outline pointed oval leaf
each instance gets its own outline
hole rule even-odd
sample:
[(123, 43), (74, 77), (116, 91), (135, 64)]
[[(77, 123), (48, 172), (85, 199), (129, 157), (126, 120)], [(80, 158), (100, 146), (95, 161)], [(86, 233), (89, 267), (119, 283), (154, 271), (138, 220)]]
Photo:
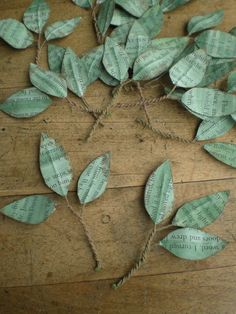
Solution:
[(172, 222), (173, 225), (180, 227), (187, 227), (199, 229), (207, 226), (214, 222), (223, 212), (229, 198), (229, 191), (223, 191), (225, 192), (220, 192), (196, 199), (183, 205), (182, 207), (178, 209), (177, 213)]
[(117, 43), (121, 45), (121, 44), (125, 45), (131, 28), (134, 22), (135, 21), (132, 21), (115, 28), (110, 35), (110, 39), (111, 38), (117, 42)]
[(62, 47), (50, 44), (48, 46), (48, 59), (49, 69), (52, 71), (57, 73), (61, 73), (62, 64), (66, 49)]
[(0, 213), (17, 221), (28, 224), (37, 224), (41, 223), (47, 219), (55, 210), (56, 206), (55, 202), (51, 199), (45, 196), (39, 195), (35, 195), (33, 196), (29, 196), (18, 200), (0, 209)]
[(80, 17), (76, 17), (76, 18), (69, 19), (56, 22), (49, 26), (47, 28), (45, 31), (45, 37), (47, 41), (58, 38), (62, 38), (67, 36), (72, 33), (77, 26), (78, 25), (79, 25), (81, 19)]
[(29, 118), (35, 116), (44, 111), (51, 105), (52, 101), (48, 96), (37, 89), (38, 88), (30, 88), (24, 89), (12, 95), (8, 98), (2, 103), (0, 105), (0, 110), (8, 114), (13, 117), (18, 118)]
[(41, 137), (39, 158), (40, 162), (40, 169), (46, 185), (52, 190), (58, 194), (64, 197), (68, 194), (68, 190), (72, 179), (72, 172), (69, 160), (62, 146), (57, 143), (53, 138), (50, 138), (46, 133), (42, 133)]
[(82, 173), (78, 181), (78, 186), (77, 193), (81, 204), (86, 204), (93, 201), (101, 196), (105, 192), (107, 185), (110, 172), (110, 162), (111, 154), (107, 153), (92, 161), (86, 168)]
[(71, 1), (82, 8), (91, 8), (95, 0), (73, 0)]
[(110, 1), (106, 1), (102, 4), (101, 4), (97, 19), (97, 25), (100, 32), (103, 36), (105, 35), (111, 23), (111, 22), (115, 7), (115, 3), (114, 0), (108, 0)]
[(174, 192), (171, 165), (169, 161), (166, 161), (152, 173), (147, 182), (145, 189), (145, 194), (144, 199), (145, 207), (154, 224), (158, 224), (165, 220), (170, 214), (173, 208), (174, 198)]
[(235, 93), (236, 91), (236, 71), (235, 71), (231, 73), (228, 78), (227, 85), (227, 89), (228, 93)]
[(30, 67), (30, 71), (29, 71), (31, 83), (36, 87), (43, 92), (44, 92), (49, 95), (54, 96), (61, 98), (63, 98), (67, 96), (67, 85), (65, 80), (57, 75), (56, 73), (42, 69), (35, 64), (30, 63)]
[[(160, 38), (152, 40), (151, 47), (160, 50), (169, 50), (174, 49), (178, 51), (177, 55), (178, 54), (179, 55), (182, 53), (189, 43), (189, 37), (170, 37), (166, 38)], [(190, 54), (192, 52), (191, 50)]]
[(11, 46), (14, 48), (19, 49), (24, 49), (32, 45), (34, 39), (32, 34), (28, 31), (24, 24), (14, 19), (3, 19), (5, 20), (0, 20), (0, 38), (1, 38)]
[(123, 8), (126, 11), (132, 15), (136, 17), (139, 17), (143, 15), (145, 11), (147, 11), (149, 7), (149, 5), (147, 1), (139, 0), (131, 0), (133, 1), (127, 0), (115, 0), (116, 4), (117, 4)]
[(191, 1), (192, 0), (163, 0), (161, 4), (162, 11), (164, 12), (168, 12), (172, 11), (180, 6), (184, 5)]
[(211, 144), (206, 144), (204, 145), (204, 149), (215, 158), (223, 163), (228, 165), (234, 168), (236, 168), (236, 144), (226, 143), (209, 143)]
[(182, 228), (174, 231), (168, 234), (165, 238), (160, 241), (160, 245), (173, 254), (178, 257), (183, 259), (192, 260), (202, 260), (215, 255), (224, 249), (228, 243), (227, 241), (220, 239), (217, 235), (212, 235), (202, 231), (190, 228)]
[(121, 9), (117, 8), (114, 9), (116, 10), (114, 10), (111, 22), (111, 25), (118, 26), (122, 25), (123, 24), (127, 24), (125, 23), (131, 22), (135, 20), (135, 18), (127, 12)]
[(104, 50), (104, 46), (102, 45), (99, 46), (91, 50), (87, 53), (81, 58), (82, 62), (85, 64), (87, 71), (87, 85), (91, 84), (92, 83), (97, 80), (97, 79), (101, 73), (103, 65), (102, 66), (102, 61)]
[(163, 13), (159, 4), (156, 4), (147, 10), (138, 20), (139, 22), (145, 30), (151, 39), (152, 38), (156, 37), (160, 32), (163, 25), (164, 21)]

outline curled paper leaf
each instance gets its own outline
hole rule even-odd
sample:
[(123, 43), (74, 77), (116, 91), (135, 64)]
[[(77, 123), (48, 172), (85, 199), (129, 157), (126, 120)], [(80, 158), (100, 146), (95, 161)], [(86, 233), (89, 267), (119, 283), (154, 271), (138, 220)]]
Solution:
[(225, 192), (220, 192), (203, 197), (192, 201), (185, 204), (180, 208), (178, 210), (172, 222), (173, 225), (180, 227), (189, 227), (199, 229), (207, 226), (214, 222), (223, 212), (226, 205), (228, 201), (229, 195), (229, 191), (223, 191)]
[(236, 168), (236, 144), (226, 143), (209, 143), (211, 144), (206, 144), (204, 145), (204, 149), (215, 158), (223, 163), (224, 163), (234, 168)]
[(50, 44), (48, 46), (48, 62), (50, 70), (57, 73), (61, 73), (61, 69), (63, 60), (65, 54), (66, 48)]
[(99, 46), (91, 50), (87, 53), (81, 58), (82, 61), (85, 65), (87, 70), (87, 85), (88, 85), (94, 82), (98, 78), (101, 73), (103, 65), (102, 66), (102, 61), (104, 50), (104, 46), (102, 45)]
[(0, 209), (0, 213), (17, 221), (28, 224), (37, 224), (41, 223), (47, 219), (56, 209), (56, 205), (54, 201), (49, 198), (45, 196), (39, 195), (35, 195), (33, 196), (29, 196), (18, 200)]
[(106, 1), (102, 4), (101, 4), (97, 20), (97, 25), (99, 30), (103, 37), (105, 35), (111, 23), (112, 18), (115, 7), (115, 3), (114, 0), (108, 0), (110, 1)]
[(173, 180), (172, 175), (171, 165), (169, 161), (166, 161), (152, 173), (147, 182), (145, 189), (145, 194), (144, 199), (145, 207), (154, 224), (158, 224), (165, 220), (170, 214), (173, 208), (174, 198)]
[(117, 27), (111, 32), (110, 37), (111, 38), (117, 42), (119, 45), (123, 44), (125, 45), (131, 28), (133, 24), (133, 21), (125, 24), (121, 25), (118, 27)]
[(43, 92), (47, 93), (49, 95), (55, 96), (61, 98), (63, 98), (67, 96), (67, 85), (65, 80), (57, 75), (56, 73), (49, 71), (44, 70), (39, 67), (35, 64), (30, 63), (30, 67), (30, 71), (29, 71), (31, 83), (36, 87)]
[(139, 17), (143, 15), (145, 11), (149, 8), (149, 5), (147, 1), (137, 0), (131, 0), (133, 1), (127, 0), (115, 0), (116, 4), (117, 4), (123, 8), (126, 11), (132, 15), (136, 17)]
[(94, 0), (73, 0), (71, 1), (82, 8), (88, 8), (92, 7), (92, 6), (94, 2)]
[(163, 12), (169, 12), (191, 1), (192, 0), (163, 0), (161, 6)]
[(13, 117), (18, 118), (29, 118), (35, 116), (40, 113), (46, 110), (50, 106), (52, 102), (50, 98), (45, 94), (40, 91), (36, 88), (30, 88), (24, 89), (12, 95), (8, 98), (2, 103), (0, 105), (0, 110), (8, 114)]
[(138, 20), (139, 22), (145, 30), (147, 34), (148, 34), (150, 38), (153, 38), (159, 34), (161, 30), (162, 26), (164, 22), (163, 13), (159, 4), (157, 4), (153, 6), (142, 15)]
[(236, 71), (235, 71), (231, 73), (228, 78), (227, 85), (227, 89), (228, 93), (235, 93), (236, 91)]
[(14, 19), (2, 19), (4, 20), (0, 20), (0, 38), (1, 38), (11, 46), (14, 48), (19, 49), (24, 49), (32, 45), (34, 39), (32, 34), (28, 31), (24, 24)]
[(223, 250), (226, 246), (228, 244), (227, 241), (220, 239), (217, 235), (212, 235), (202, 231), (190, 228), (181, 228), (170, 233), (162, 240), (160, 241), (160, 245), (173, 254), (178, 257), (189, 260), (202, 260), (214, 255)]
[(45, 31), (45, 37), (47, 41), (58, 38), (62, 38), (67, 36), (73, 32), (77, 25), (79, 25), (81, 19), (80, 17), (76, 17), (76, 18), (69, 19), (56, 22), (49, 26), (47, 28)]
[(41, 134), (40, 151), (39, 157), (40, 165), (40, 169), (46, 185), (52, 190), (58, 194), (65, 197), (68, 193), (69, 186), (72, 179), (72, 172), (71, 168), (70, 163), (62, 146), (56, 143), (54, 139), (49, 137), (47, 134), (43, 133)]
[(86, 204), (93, 201), (101, 196), (105, 192), (107, 185), (110, 172), (110, 162), (111, 154), (107, 153), (92, 161), (86, 168), (82, 173), (78, 181), (78, 186), (77, 193), (81, 204)]
[(135, 19), (134, 17), (127, 12), (118, 8), (114, 8), (116, 9), (114, 10), (111, 22), (111, 25), (118, 26), (125, 24), (131, 21), (134, 21)]

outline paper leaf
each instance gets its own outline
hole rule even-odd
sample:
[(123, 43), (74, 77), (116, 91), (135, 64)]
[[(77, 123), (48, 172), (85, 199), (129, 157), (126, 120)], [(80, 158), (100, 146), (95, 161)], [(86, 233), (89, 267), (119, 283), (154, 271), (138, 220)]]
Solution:
[(97, 79), (101, 73), (103, 65), (102, 66), (102, 61), (104, 50), (104, 46), (102, 45), (99, 46), (91, 50), (81, 58), (82, 62), (85, 64), (87, 71), (87, 85), (91, 84), (92, 83), (97, 80)]
[(107, 38), (105, 44), (104, 54), (103, 59), (103, 64), (106, 70), (109, 74), (115, 78), (120, 81), (123, 81), (127, 74), (130, 62), (129, 58), (126, 52), (117, 42), (112, 39), (108, 37)]
[(235, 144), (227, 143), (209, 143), (211, 144), (206, 144), (204, 145), (204, 149), (215, 158), (223, 163), (228, 165), (234, 168), (236, 168), (236, 146)]
[(187, 88), (191, 88), (197, 86), (202, 80), (205, 74), (209, 59), (206, 53), (201, 49), (200, 49), (180, 60), (170, 69), (169, 73), (173, 84), (179, 87)]
[(227, 246), (228, 242), (219, 238), (218, 236), (209, 234), (205, 232), (198, 230), (190, 228), (182, 228), (174, 231), (168, 234), (165, 238), (160, 241), (160, 245), (173, 254), (178, 257), (183, 259), (192, 260), (202, 260), (214, 255), (223, 250)]
[(163, 12), (169, 12), (191, 1), (192, 0), (163, 0), (161, 6)]
[(229, 33), (234, 36), (236, 36), (236, 27), (233, 27), (230, 31)]
[(32, 45), (34, 39), (32, 34), (28, 31), (24, 24), (14, 19), (2, 19), (4, 20), (0, 20), (0, 38), (2, 39), (14, 48), (19, 49), (24, 49)]
[(44, 92), (49, 95), (55, 96), (61, 98), (63, 98), (67, 96), (67, 88), (66, 81), (55, 73), (51, 71), (47, 71), (43, 69), (42, 69), (35, 64), (30, 63), (30, 67), (30, 71), (29, 71), (31, 83), (36, 87), (43, 92)]
[(189, 35), (191, 35), (197, 32), (199, 32), (216, 26), (221, 23), (224, 17), (224, 10), (217, 10), (209, 14), (201, 16), (194, 16), (189, 22), (187, 28)]
[(103, 37), (105, 35), (111, 23), (112, 18), (115, 7), (115, 3), (114, 0), (108, 0), (110, 1), (105, 1), (100, 7), (97, 19), (97, 25), (99, 30)]
[(227, 89), (228, 93), (235, 93), (236, 91), (236, 71), (235, 71), (231, 73), (228, 78), (227, 85)]
[(56, 143), (56, 141), (52, 138), (48, 137), (48, 134), (42, 133), (41, 137), (40, 150), (40, 154), (39, 158), (40, 162), (40, 169), (46, 185), (52, 190), (59, 195), (65, 197), (68, 193), (69, 186), (72, 179), (72, 172), (69, 160), (62, 146)]
[(78, 186), (77, 193), (81, 204), (86, 204), (93, 201), (101, 196), (105, 192), (107, 185), (110, 172), (110, 162), (111, 154), (107, 153), (101, 156), (100, 156), (91, 162), (82, 173), (78, 181)]
[(163, 25), (164, 21), (163, 13), (159, 4), (155, 5), (146, 11), (138, 20), (139, 22), (145, 30), (151, 39), (152, 38), (156, 37), (160, 32)]
[(84, 94), (86, 90), (88, 79), (86, 66), (82, 60), (74, 53), (72, 49), (68, 48), (67, 47), (64, 57), (62, 67), (62, 73), (66, 80), (68, 87), (68, 89), (75, 93), (77, 96), (82, 97)]
[(49, 198), (45, 196), (39, 195), (35, 195), (33, 196), (29, 196), (18, 200), (0, 209), (0, 213), (1, 213), (8, 217), (20, 222), (28, 224), (39, 224), (46, 220), (56, 209), (56, 205), (54, 201)]
[(24, 13), (23, 20), (26, 27), (30, 30), (36, 33), (41, 33), (49, 17), (50, 13), (50, 9), (47, 3), (43, 0), (33, 0), (31, 4), (26, 10)]
[(91, 8), (93, 4), (94, 0), (73, 0), (71, 1), (82, 8)]
[(2, 103), (0, 105), (0, 110), (15, 118), (29, 118), (35, 116), (44, 111), (51, 105), (52, 101), (48, 96), (37, 89), (38, 88), (30, 88), (24, 89), (12, 95), (8, 98)]
[(173, 208), (174, 198), (174, 192), (171, 165), (169, 161), (166, 161), (152, 173), (148, 180), (146, 184), (145, 190), (145, 194), (144, 199), (145, 207), (154, 224), (158, 224), (165, 220), (171, 213)]
[(126, 11), (132, 15), (136, 17), (139, 17), (143, 15), (145, 11), (147, 11), (149, 7), (149, 5), (147, 1), (139, 0), (131, 0), (133, 1), (127, 0), (115, 0), (116, 4), (117, 4), (123, 8)]
[(228, 190), (223, 192), (220, 192), (196, 199), (183, 205), (182, 207), (178, 209), (177, 213), (172, 222), (173, 226), (183, 227), (187, 227), (199, 229), (207, 226), (214, 222), (223, 212), (229, 198), (229, 194)]
[(198, 141), (203, 141), (217, 138), (218, 137), (222, 136), (234, 127), (236, 123), (232, 117), (230, 116), (223, 116), (225, 117), (220, 117), (209, 119), (211, 120), (206, 120), (202, 121), (198, 129), (197, 134), (195, 139)]
[[(113, 86), (114, 87), (119, 85), (120, 84), (119, 80), (118, 80), (113, 77), (108, 73), (107, 72), (103, 65), (102, 65), (100, 74), (99, 75), (99, 79), (107, 85), (109, 86)], [(127, 77), (128, 79), (128, 76)]]
[(48, 46), (48, 59), (49, 69), (52, 71), (57, 73), (61, 73), (61, 70), (62, 64), (66, 49), (62, 47), (50, 44)]
[(114, 9), (116, 10), (114, 10), (111, 22), (111, 25), (118, 26), (122, 25), (123, 24), (127, 24), (125, 23), (131, 22), (135, 20), (135, 18), (127, 12), (121, 9), (117, 8)]
[(203, 49), (206, 50), (207, 54), (213, 57), (220, 58), (236, 58), (236, 37), (228, 33), (219, 31), (217, 30), (207, 30), (200, 34), (195, 40), (198, 47)]
[[(151, 47), (160, 50), (170, 50), (174, 49), (177, 51), (176, 55), (180, 55), (184, 50), (187, 46), (189, 42), (189, 37), (169, 37), (167, 38), (160, 38), (152, 40), (151, 45)], [(191, 50), (190, 54), (192, 52)]]
[(45, 37), (47, 41), (54, 39), (61, 38), (63, 38), (67, 36), (73, 32), (77, 25), (79, 25), (81, 19), (80, 17), (76, 17), (76, 18), (69, 19), (56, 22), (49, 26), (47, 28), (45, 31)]
[(197, 50), (199, 49), (197, 45), (195, 43), (191, 43), (189, 44), (185, 47), (186, 48), (182, 50), (175, 59), (175, 63), (176, 63), (180, 60)]
[(111, 38), (117, 42), (119, 45), (123, 44), (125, 45), (131, 28), (134, 22), (129, 22), (127, 23), (115, 28), (110, 35), (110, 39)]
[(207, 88), (193, 88), (185, 93), (182, 98), (182, 103), (189, 109), (193, 112), (199, 113), (209, 117), (215, 117), (226, 116), (230, 115), (236, 111), (236, 96), (219, 91), (219, 90)]

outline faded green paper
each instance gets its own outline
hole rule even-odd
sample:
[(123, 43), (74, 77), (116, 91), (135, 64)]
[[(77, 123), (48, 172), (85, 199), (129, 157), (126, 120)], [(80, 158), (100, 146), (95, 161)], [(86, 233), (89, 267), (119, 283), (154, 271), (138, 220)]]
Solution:
[(18, 118), (29, 118), (35, 116), (44, 111), (52, 104), (52, 100), (48, 96), (37, 89), (38, 88), (27, 88), (15, 93), (8, 98), (2, 103), (0, 105), (0, 111), (2, 111), (13, 117)]
[(218, 236), (209, 234), (205, 232), (198, 230), (190, 228), (181, 228), (170, 233), (162, 240), (160, 241), (160, 245), (173, 254), (178, 257), (189, 260), (202, 260), (214, 255), (223, 250), (227, 246), (228, 242), (219, 238)]
[(181, 51), (177, 57), (176, 56), (175, 63), (176, 63), (180, 60), (187, 56), (188, 55), (199, 49), (197, 45), (195, 43), (191, 43), (187, 45), (185, 49), (182, 50), (182, 53)]
[(127, 24), (125, 23), (131, 22), (135, 20), (135, 18), (127, 12), (121, 9), (117, 8), (114, 9), (116, 10), (114, 10), (111, 22), (111, 25), (118, 26), (122, 25), (123, 24)]
[(87, 53), (81, 58), (82, 62), (85, 64), (87, 71), (87, 85), (89, 85), (95, 81), (97, 80), (101, 73), (103, 65), (102, 66), (102, 61), (104, 50), (104, 46), (102, 45), (99, 46), (91, 50)]
[(220, 143), (214, 143), (206, 144), (204, 145), (204, 149), (215, 158), (223, 163), (224, 163), (234, 168), (236, 168), (236, 146), (235, 144), (219, 142)]
[(122, 44), (125, 45), (131, 28), (134, 22), (135, 21), (133, 21), (125, 24), (121, 25), (118, 27), (117, 27), (111, 32), (110, 37), (111, 38), (117, 42), (118, 44)]
[(199, 49), (184, 58), (180, 60), (170, 69), (169, 74), (173, 84), (179, 87), (187, 88), (191, 88), (197, 86), (202, 80), (205, 74), (209, 60), (209, 59), (206, 53), (201, 49)]
[(84, 94), (86, 90), (88, 79), (86, 66), (82, 59), (77, 56), (72, 49), (68, 48), (67, 47), (64, 57), (62, 67), (62, 73), (65, 78), (67, 83), (68, 89), (75, 93), (77, 96), (82, 97)]
[(107, 185), (110, 172), (110, 165), (111, 153), (105, 153), (104, 155), (100, 156), (91, 162), (82, 173), (78, 181), (77, 195), (78, 195), (81, 204), (86, 204), (93, 201), (101, 196), (105, 192)]
[(31, 82), (35, 87), (49, 95), (54, 96), (61, 98), (65, 98), (67, 95), (67, 86), (66, 81), (57, 74), (51, 71), (47, 71), (39, 67), (35, 64), (31, 63), (29, 72), (30, 76), (30, 80)]
[(57, 143), (53, 138), (50, 138), (47, 134), (43, 133), (41, 134), (40, 151), (39, 157), (40, 165), (40, 169), (46, 185), (52, 190), (59, 195), (64, 197), (67, 196), (70, 183), (72, 179), (72, 171), (69, 160), (62, 146)]
[(46, 30), (45, 31), (45, 37), (47, 41), (54, 39), (61, 38), (65, 37), (72, 33), (79, 23), (80, 23), (81, 17), (77, 17), (75, 18), (69, 19), (56, 22), (48, 26)]
[(14, 48), (19, 49), (24, 49), (32, 45), (34, 40), (33, 36), (27, 29), (24, 25), (24, 24), (14, 19), (3, 19), (1, 20), (0, 21), (0, 38), (1, 38), (11, 46)]
[(115, 7), (115, 3), (114, 0), (108, 0), (110, 1), (105, 1), (104, 3), (100, 5), (100, 7), (97, 19), (97, 25), (100, 32), (103, 36), (105, 35), (111, 23), (112, 18)]
[(49, 69), (54, 72), (59, 73), (61, 73), (62, 64), (64, 57), (66, 49), (66, 48), (61, 47), (56, 45), (49, 44), (48, 47), (48, 61)]
[(225, 192), (220, 192), (196, 199), (183, 205), (183, 206), (179, 208), (172, 222), (173, 225), (180, 227), (187, 227), (199, 229), (207, 226), (214, 222), (222, 214), (227, 203), (229, 198), (229, 191), (223, 191)]
[(125, 49), (120, 46), (117, 42), (112, 39), (108, 37), (107, 38), (105, 44), (105, 46), (103, 58), (103, 64), (107, 72), (116, 79), (120, 81), (123, 81), (127, 75), (128, 70), (130, 62), (129, 57), (126, 52)]
[(163, 0), (161, 4), (162, 11), (165, 12), (169, 12), (191, 1), (192, 0)]
[(147, 34), (148, 34), (150, 38), (153, 38), (159, 34), (163, 25), (164, 21), (163, 13), (159, 4), (158, 4), (156, 5), (155, 5), (146, 11), (138, 20), (139, 22), (145, 30)]
[[(177, 51), (177, 55), (180, 55), (184, 50), (187, 46), (189, 42), (189, 37), (170, 37), (168, 38), (160, 38), (152, 40), (151, 45), (151, 47), (160, 50), (169, 50), (174, 49)], [(192, 52), (191, 50), (190, 54)]]
[(46, 196), (38, 195), (30, 196), (18, 200), (0, 209), (0, 213), (1, 213), (8, 217), (20, 222), (28, 224), (37, 224), (41, 223), (47, 219), (56, 209), (56, 205), (54, 201)]
[[(103, 65), (102, 65), (100, 74), (99, 75), (99, 79), (104, 83), (109, 86), (113, 86), (114, 87), (119, 85), (120, 83), (121, 82), (113, 77), (108, 73), (107, 72)], [(128, 79), (128, 74), (127, 77)]]
[(201, 16), (194, 16), (189, 22), (187, 28), (189, 35), (211, 28), (216, 26), (222, 22), (224, 17), (224, 10), (217, 10), (209, 14)]
[(235, 71), (231, 73), (228, 78), (227, 83), (227, 92), (230, 93), (235, 93), (236, 91), (236, 71)]
[(94, 2), (94, 0), (73, 0), (71, 1), (82, 8), (88, 8), (92, 7), (92, 6)]
[(26, 27), (30, 30), (36, 33), (41, 33), (49, 17), (50, 13), (50, 9), (46, 1), (42, 0), (33, 0), (31, 4), (26, 10), (24, 13), (23, 20)]
[(207, 120), (202, 121), (198, 129), (197, 134), (195, 139), (198, 141), (202, 141), (207, 140), (214, 139), (218, 137), (222, 136), (234, 127), (236, 123), (232, 117), (230, 116), (224, 116), (222, 117), (218, 117)]
[(139, 17), (143, 15), (145, 11), (147, 11), (149, 7), (148, 1), (138, 0), (131, 0), (133, 1), (127, 0), (115, 0), (116, 4), (117, 4), (123, 8), (126, 11), (132, 15), (136, 17)]
[(236, 37), (228, 33), (216, 30), (207, 30), (200, 34), (195, 40), (198, 47), (204, 49), (210, 56), (218, 58), (236, 58)]
[(158, 224), (165, 220), (171, 213), (173, 208), (174, 198), (174, 192), (171, 165), (169, 161), (166, 161), (152, 173), (148, 180), (146, 184), (145, 190), (145, 194), (144, 199), (145, 207), (154, 224)]

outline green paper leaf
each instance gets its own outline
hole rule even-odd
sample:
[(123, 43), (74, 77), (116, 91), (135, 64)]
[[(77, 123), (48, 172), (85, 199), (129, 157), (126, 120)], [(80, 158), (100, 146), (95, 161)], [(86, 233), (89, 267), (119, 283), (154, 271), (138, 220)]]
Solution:
[(94, 2), (94, 0), (72, 0), (73, 4), (74, 3), (82, 8), (91, 8)]
[(46, 185), (52, 190), (59, 195), (65, 197), (68, 193), (69, 186), (72, 179), (72, 171), (69, 160), (62, 146), (56, 143), (56, 141), (52, 138), (48, 137), (48, 135), (44, 133), (41, 134), (40, 151), (40, 169)]
[(205, 196), (206, 197), (199, 198), (185, 204), (180, 208), (178, 209), (177, 213), (172, 222), (173, 226), (183, 227), (187, 227), (199, 229), (207, 226), (214, 222), (223, 212), (229, 198), (229, 194), (228, 190), (223, 192), (220, 192)]
[(209, 60), (207, 54), (201, 49), (199, 49), (179, 61), (170, 69), (169, 73), (173, 84), (179, 87), (188, 88), (194, 87), (198, 85), (202, 80), (205, 74), (206, 70)]
[(182, 53), (181, 51), (177, 57), (176, 56), (175, 63), (176, 63), (180, 60), (187, 56), (195, 51), (199, 49), (197, 45), (194, 43), (190, 43), (192, 44), (188, 44), (185, 49), (182, 50)]
[(133, 22), (135, 19), (134, 17), (125, 11), (121, 9), (117, 8), (114, 9), (116, 10), (114, 10), (111, 22), (111, 25), (118, 26), (125, 24), (129, 22)]
[(120, 81), (123, 81), (127, 75), (128, 70), (130, 62), (129, 58), (126, 52), (117, 42), (112, 39), (108, 37), (107, 38), (105, 44), (104, 54), (103, 59), (103, 64), (106, 70), (109, 74), (115, 78)]
[(235, 71), (231, 73), (228, 78), (227, 85), (227, 92), (230, 93), (235, 93), (236, 91), (236, 71)]
[(228, 243), (227, 241), (220, 239), (217, 235), (212, 235), (202, 231), (190, 228), (182, 228), (169, 233), (166, 237), (160, 241), (160, 245), (173, 254), (178, 257), (183, 259), (192, 260), (202, 260), (215, 255), (224, 249)]
[(87, 53), (81, 58), (82, 62), (85, 64), (87, 71), (87, 76), (88, 76), (87, 80), (87, 85), (89, 85), (95, 81), (97, 80), (101, 73), (103, 65), (102, 66), (102, 61), (104, 50), (104, 46), (102, 45), (99, 46), (91, 50)]
[(8, 217), (20, 222), (28, 224), (39, 224), (46, 220), (56, 209), (56, 205), (54, 201), (49, 198), (45, 196), (39, 195), (35, 195), (33, 196), (29, 196), (18, 200), (0, 209), (0, 213), (1, 213)]
[(191, 1), (192, 0), (163, 0), (161, 6), (163, 12), (168, 12), (172, 11), (180, 6), (184, 5)]
[(163, 25), (164, 21), (163, 13), (159, 4), (158, 4), (156, 5), (155, 5), (146, 11), (138, 20), (139, 22), (145, 30), (147, 34), (148, 34), (150, 38), (153, 38), (159, 34)]
[(147, 182), (145, 189), (145, 194), (144, 199), (145, 207), (148, 213), (154, 224), (158, 224), (165, 220), (171, 213), (173, 208), (174, 198), (174, 192), (171, 165), (169, 161), (166, 161), (152, 173)]
[(47, 28), (45, 31), (45, 37), (47, 41), (54, 39), (61, 38), (63, 38), (67, 36), (73, 32), (75, 28), (79, 25), (81, 19), (80, 17), (76, 17), (76, 18), (69, 19), (56, 22), (47, 27)]
[(204, 145), (204, 149), (215, 158), (223, 163), (228, 165), (234, 168), (236, 168), (236, 146), (235, 144), (227, 143), (209, 143), (211, 144), (206, 144)]
[(0, 105), (0, 110), (15, 118), (29, 118), (35, 116), (44, 111), (50, 106), (52, 102), (50, 98), (45, 94), (40, 91), (36, 88), (30, 88), (24, 89), (12, 95), (8, 98), (2, 103)]
[(82, 59), (81, 59), (74, 53), (72, 49), (68, 48), (67, 47), (64, 57), (62, 67), (62, 71), (63, 75), (66, 79), (67, 85), (68, 85), (68, 89), (75, 93), (77, 96), (82, 97), (84, 94), (86, 90), (88, 79), (86, 66)]
[(48, 59), (49, 69), (54, 72), (59, 73), (61, 73), (62, 64), (64, 57), (66, 49), (62, 47), (50, 44), (48, 46)]
[(221, 23), (224, 17), (224, 10), (217, 10), (209, 14), (201, 16), (194, 16), (189, 22), (187, 27), (189, 35), (191, 35), (197, 32), (199, 32), (216, 26)]
[(198, 141), (203, 141), (217, 138), (218, 137), (222, 136), (234, 127), (236, 123), (232, 117), (230, 116), (225, 116), (223, 117), (211, 118), (210, 120), (206, 120), (202, 121), (198, 129), (197, 134), (195, 139)]
[(147, 11), (149, 7), (149, 5), (147, 1), (139, 0), (131, 0), (133, 1), (127, 0), (115, 0), (116, 4), (117, 4), (123, 8), (126, 11), (132, 15), (136, 17), (139, 17), (143, 15), (145, 11)]
[(43, 0), (33, 0), (31, 4), (26, 10), (24, 13), (23, 20), (26, 27), (30, 30), (36, 33), (41, 33), (49, 17), (50, 13), (50, 9), (47, 3)]
[(103, 36), (105, 35), (111, 23), (112, 18), (115, 7), (115, 3), (114, 0), (108, 0), (110, 1), (105, 1), (102, 5), (101, 3), (100, 9), (98, 14), (97, 23), (98, 28), (100, 32)]
[(14, 48), (19, 49), (24, 49), (32, 45), (34, 39), (32, 34), (28, 31), (24, 24), (14, 19), (3, 19), (1, 20), (0, 21), (0, 38), (2, 39)]
[(111, 32), (110, 37), (111, 38), (117, 42), (118, 44), (123, 45), (121, 44), (125, 45), (131, 28), (134, 22), (131, 22), (124, 24), (118, 27), (117, 27)]
[[(99, 75), (99, 79), (107, 85), (109, 86), (113, 86), (114, 87), (119, 85), (120, 83), (121, 82), (113, 77), (108, 73), (107, 72), (103, 65), (102, 65), (100, 74)], [(127, 77), (128, 79), (128, 76)]]
[(30, 71), (29, 71), (31, 83), (36, 87), (43, 92), (44, 92), (49, 95), (54, 96), (61, 98), (65, 98), (67, 95), (67, 86), (66, 81), (57, 74), (51, 71), (47, 71), (43, 69), (42, 69), (35, 64), (30, 63), (30, 67)]
[(236, 36), (236, 27), (233, 27), (230, 31), (229, 33), (234, 36)]
[(200, 34), (195, 40), (198, 47), (204, 49), (210, 56), (218, 58), (236, 58), (236, 37), (228, 33), (219, 31), (217, 30), (207, 30)]
[(104, 155), (100, 156), (91, 162), (82, 173), (78, 181), (78, 185), (77, 194), (79, 198), (81, 204), (86, 204), (93, 201), (101, 196), (105, 192), (107, 185), (110, 172), (110, 163), (111, 153), (105, 153)]
[[(189, 42), (189, 37), (170, 37), (168, 38), (160, 38), (152, 40), (151, 45), (151, 47), (160, 50), (170, 50), (174, 49), (177, 51), (176, 55), (180, 55), (184, 50), (187, 46)], [(190, 54), (192, 52), (191, 50)]]

